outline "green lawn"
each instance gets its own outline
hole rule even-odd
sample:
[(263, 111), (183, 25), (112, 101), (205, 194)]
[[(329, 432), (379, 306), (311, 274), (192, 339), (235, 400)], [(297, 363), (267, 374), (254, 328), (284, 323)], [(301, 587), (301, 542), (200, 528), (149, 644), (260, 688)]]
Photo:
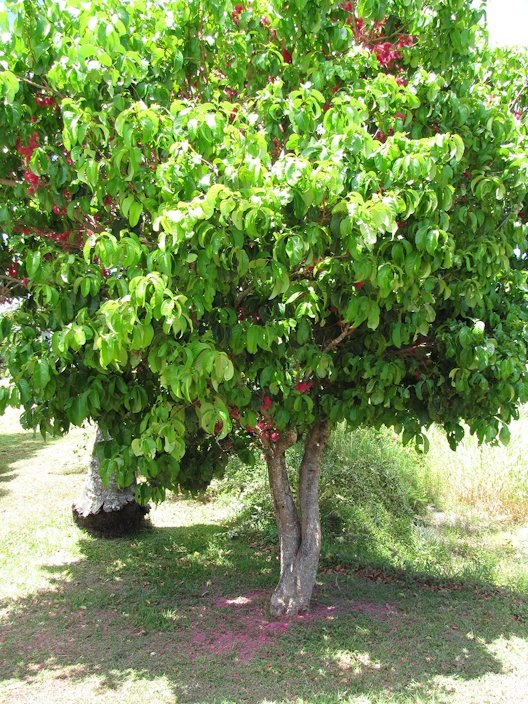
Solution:
[(277, 575), (276, 552), (261, 542), (247, 544), (229, 530), (229, 508), (224, 501), (200, 502), (170, 500), (151, 512), (153, 528), (132, 540), (101, 541), (88, 537), (73, 525), (69, 506), (81, 487), (92, 435), (79, 430), (60, 441), (46, 444), (19, 428), (14, 411), (0, 419), (0, 500), (3, 514), (0, 530), (0, 701), (8, 704), (109, 703), (256, 703), (295, 702), (299, 704), (434, 702), (489, 704), (528, 702), (528, 526), (496, 523), (482, 527), (433, 520), (416, 525), (416, 567), (398, 571), (393, 564), (344, 568), (327, 560), (322, 566), (311, 615), (288, 622), (269, 619), (265, 606)]

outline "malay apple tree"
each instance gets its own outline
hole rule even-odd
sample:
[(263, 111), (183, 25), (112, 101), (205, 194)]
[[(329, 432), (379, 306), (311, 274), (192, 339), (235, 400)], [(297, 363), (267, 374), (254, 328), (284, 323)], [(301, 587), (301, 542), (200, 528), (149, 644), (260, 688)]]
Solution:
[[(525, 222), (528, 162), (522, 87), (506, 89), (509, 58), (487, 51), (483, 14), (467, 0), (260, 1), (233, 3), (226, 0), (98, 0), (91, 2), (9, 1), (2, 16), (1, 95), (2, 228), (17, 245), (20, 274), (29, 294), (2, 332), (12, 387), (2, 391), (3, 402), (24, 405), (23, 424), (54, 435), (91, 419), (102, 429), (98, 451), (102, 477), (128, 487), (136, 477), (138, 501), (161, 500), (167, 488), (205, 486), (233, 452), (248, 460), (256, 452), (266, 459), (280, 537), (280, 579), (271, 603), (274, 614), (293, 614), (308, 608), (316, 574), (321, 539), (318, 500), (321, 457), (335, 423), (389, 425), (425, 448), (425, 431), (433, 422), (443, 426), (454, 448), (467, 428), (482, 441), (505, 440), (519, 404), (528, 398)], [(285, 451), (299, 440), (305, 447), (294, 491), (286, 470)]]

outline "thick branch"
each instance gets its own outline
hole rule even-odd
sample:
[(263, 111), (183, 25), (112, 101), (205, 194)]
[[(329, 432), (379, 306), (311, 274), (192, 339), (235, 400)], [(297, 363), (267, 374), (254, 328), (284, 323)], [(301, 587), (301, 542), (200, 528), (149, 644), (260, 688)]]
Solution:
[(35, 87), (41, 91), (45, 92), (47, 89), (47, 87), (43, 85), (37, 83), (25, 77), (19, 76), (17, 76), (18, 80), (34, 87)]
[(355, 331), (355, 328), (347, 326), (343, 330), (339, 336), (333, 340), (329, 342), (323, 350), (323, 353), (326, 353), (330, 351), (341, 344), (345, 339)]
[(430, 349), (436, 347), (436, 341), (427, 339), (417, 342), (416, 342), (408, 347), (397, 349), (390, 350), (394, 355), (402, 357), (411, 356), (415, 355), (417, 351)]
[(19, 182), (14, 179), (12, 179), (0, 178), (0, 185), (1, 185), (9, 187), (15, 187), (19, 185)]
[(330, 426), (327, 420), (317, 419), (306, 437), (304, 453), (299, 472), (299, 502), (301, 518), (302, 545), (308, 554), (313, 554), (313, 543), (320, 545), (321, 538), (319, 516), (319, 484), (322, 456), (330, 436)]
[[(337, 347), (349, 336), (354, 332), (356, 328), (347, 326), (343, 330), (340, 335), (336, 338), (330, 341), (323, 349), (323, 354), (327, 353), (333, 349)], [(313, 370), (308, 370), (303, 377), (303, 381), (306, 382), (313, 376)]]
[(357, 22), (356, 11), (356, 4), (354, 0), (352, 0), (352, 10), (350, 14), (350, 16), (352, 20), (352, 27), (354, 39), (357, 41), (361, 40), (360, 39)]
[(244, 298), (252, 292), (254, 287), (253, 285), (249, 285), (244, 289), (240, 292), (235, 301), (235, 308), (238, 308)]
[(18, 76), (17, 77), (18, 80), (32, 86), (45, 93), (47, 92), (52, 93), (61, 98), (66, 97), (59, 91), (58, 91), (51, 86), (49, 84), (47, 81), (44, 81), (44, 84), (40, 84), (26, 77)]
[(281, 436), (275, 446), (266, 448), (266, 454), (270, 487), (272, 492), (278, 531), (280, 536), (281, 570), (285, 567), (292, 564), (299, 547), (301, 538), (301, 528), (287, 473), (285, 455), (285, 450), (296, 442), (296, 433), (292, 431)]

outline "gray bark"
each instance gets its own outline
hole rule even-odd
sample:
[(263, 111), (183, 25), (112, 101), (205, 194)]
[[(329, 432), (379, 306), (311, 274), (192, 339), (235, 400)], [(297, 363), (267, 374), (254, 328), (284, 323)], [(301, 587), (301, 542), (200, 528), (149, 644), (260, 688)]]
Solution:
[(95, 514), (102, 510), (106, 512), (117, 511), (123, 508), (126, 504), (135, 501), (135, 490), (134, 484), (121, 490), (112, 476), (107, 486), (103, 485), (100, 473), (100, 464), (95, 452), (96, 445), (104, 439), (102, 433), (98, 427), (95, 440), (89, 468), (81, 495), (74, 504), (74, 508), (80, 516), (85, 517), (91, 514)]
[(96, 454), (96, 445), (105, 438), (98, 428), (89, 468), (81, 495), (72, 507), (72, 512), (75, 523), (90, 533), (99, 537), (111, 538), (132, 535), (145, 526), (145, 516), (149, 510), (149, 506), (140, 506), (135, 500), (135, 482), (126, 488), (119, 488), (114, 477), (104, 486), (100, 473), (100, 464)]
[(298, 496), (298, 509), (294, 502), (286, 470), (285, 452), (296, 440), (295, 433), (285, 434), (274, 447), (269, 447), (266, 454), (269, 479), (273, 498), (280, 543), (280, 553), (281, 565), (279, 582), (271, 600), (271, 612), (275, 615), (293, 615), (308, 610), (317, 572), (321, 542), (321, 533), (319, 507), (319, 484), (322, 455), (330, 435), (329, 424), (325, 421), (315, 422), (305, 438), (304, 452), (299, 473)]

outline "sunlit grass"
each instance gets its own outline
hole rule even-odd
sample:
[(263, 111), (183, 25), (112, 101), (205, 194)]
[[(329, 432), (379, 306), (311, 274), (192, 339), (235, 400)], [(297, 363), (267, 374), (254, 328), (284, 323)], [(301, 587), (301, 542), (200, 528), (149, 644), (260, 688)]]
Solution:
[(511, 439), (508, 446), (479, 446), (474, 437), (467, 437), (455, 452), (451, 451), (443, 434), (436, 428), (431, 433), (431, 450), (418, 467), (418, 474), (425, 490), (439, 507), (449, 510), (472, 510), (483, 517), (502, 518), (519, 522), (528, 521), (528, 409), (524, 408), (520, 419), (511, 425)]

